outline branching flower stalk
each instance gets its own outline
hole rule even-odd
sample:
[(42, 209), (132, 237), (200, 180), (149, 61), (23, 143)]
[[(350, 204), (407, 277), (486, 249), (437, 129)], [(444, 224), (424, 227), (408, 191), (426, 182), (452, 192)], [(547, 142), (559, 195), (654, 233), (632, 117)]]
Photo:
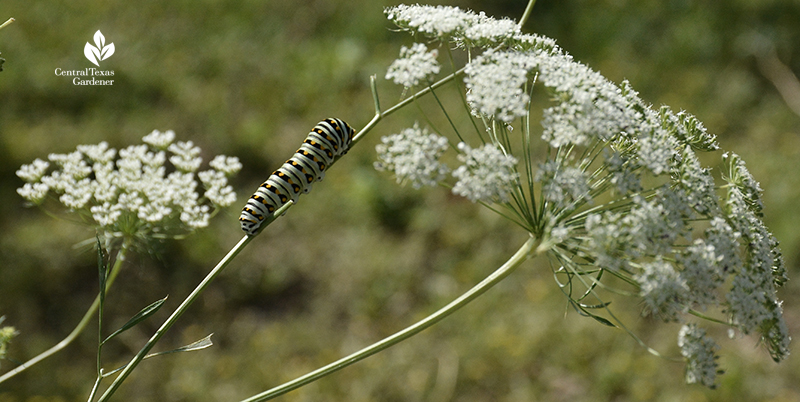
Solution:
[[(119, 273), (129, 250), (157, 239), (180, 239), (207, 225), (213, 214), (237, 200), (232, 188), (227, 183), (227, 178), (242, 168), (237, 158), (219, 155), (210, 162), (211, 169), (199, 171), (202, 160), (199, 156), (201, 150), (190, 142), (175, 142), (175, 133), (171, 131), (161, 132), (156, 130), (142, 138), (144, 144), (127, 147), (118, 151), (104, 142), (94, 145), (79, 145), (75, 151), (68, 154), (50, 154), (47, 161), (38, 159), (20, 168), (16, 173), (26, 183), (16, 191), (28, 202), (43, 209), (50, 215), (78, 221), (94, 228), (106, 249), (117, 250), (114, 263), (105, 281), (105, 289), (109, 288)], [(1, 383), (68, 346), (85, 328), (100, 306), (102, 295), (98, 295), (74, 330), (63, 340), (44, 352), (0, 377)], [(198, 185), (204, 188), (202, 196), (197, 191)], [(65, 206), (66, 213), (57, 212)]]
[[(387, 77), (405, 88), (420, 84), (439, 72), (427, 47), (436, 46), (466, 50), (469, 60), (461, 70), (471, 126), (482, 130), (462, 130), (452, 123), (453, 113), (441, 110), (450, 123), (452, 137), (418, 125), (382, 139), (375, 168), (393, 173), (398, 183), (419, 187), (439, 184), (502, 215), (541, 241), (562, 291), (576, 311), (607, 325), (626, 328), (609, 309), (608, 293), (633, 296), (643, 307), (642, 315), (683, 324), (678, 341), (687, 364), (686, 381), (713, 387), (717, 373), (717, 346), (696, 321), (724, 323), (744, 334), (757, 334), (775, 362), (788, 357), (790, 339), (776, 290), (788, 280), (778, 242), (763, 223), (762, 190), (737, 154), (722, 153), (722, 184), (717, 183), (710, 168), (702, 167), (697, 153), (716, 151), (720, 147), (695, 116), (663, 106), (657, 109), (640, 99), (627, 80), (618, 86), (574, 59), (549, 38), (522, 33), (516, 23), (450, 7), (400, 5), (386, 10), (387, 18), (428, 46), (411, 45), (390, 68)], [(534, 132), (529, 110), (542, 104), (541, 132)], [(448, 168), (445, 151), (455, 149), (460, 167)]]

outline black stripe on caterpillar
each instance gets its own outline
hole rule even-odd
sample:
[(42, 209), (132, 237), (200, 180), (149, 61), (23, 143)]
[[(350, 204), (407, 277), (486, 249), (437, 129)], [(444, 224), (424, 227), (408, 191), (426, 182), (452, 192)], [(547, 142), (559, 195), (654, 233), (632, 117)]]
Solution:
[(300, 194), (309, 192), (314, 181), (321, 181), (324, 177), (324, 171), (334, 160), (334, 158), (345, 154), (348, 150), (355, 131), (343, 120), (334, 118), (328, 118), (317, 124), (311, 131), (295, 154), (273, 173), (269, 177), (256, 191), (250, 198), (243, 209), (239, 219), (243, 231), (252, 236), (257, 233), (263, 221), (269, 217), (279, 208), (291, 200), (296, 201)]

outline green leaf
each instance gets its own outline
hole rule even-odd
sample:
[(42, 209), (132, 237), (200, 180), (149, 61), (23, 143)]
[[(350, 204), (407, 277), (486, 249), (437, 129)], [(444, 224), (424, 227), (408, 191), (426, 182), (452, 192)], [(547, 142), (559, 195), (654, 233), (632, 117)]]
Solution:
[(156, 301), (151, 304), (143, 309), (138, 313), (134, 316), (125, 324), (119, 329), (107, 337), (102, 343), (103, 344), (112, 338), (129, 329), (146, 319), (158, 311), (163, 304), (167, 299), (168, 296), (164, 298)]
[[(143, 360), (158, 356), (174, 353), (181, 352), (187, 352), (201, 350), (209, 347), (213, 345), (213, 342), (210, 340), (213, 333), (197, 341), (179, 348), (168, 351), (149, 354), (144, 357)], [(118, 368), (109, 372), (100, 372), (103, 378), (110, 376), (124, 369), (127, 365)]]
[(579, 306), (583, 309), (601, 309), (605, 308), (609, 305), (611, 304), (610, 300), (609, 302), (604, 302), (600, 304), (590, 305), (580, 303)]
[(617, 326), (613, 323), (607, 319), (604, 318), (593, 314), (589, 314), (590, 318), (591, 317), (602, 324), (603, 324), (610, 327), (616, 328)]
[(570, 300), (569, 303), (576, 311), (579, 315), (590, 317), (603, 324), (611, 327), (616, 328), (618, 327), (614, 323), (607, 319), (589, 312), (585, 307), (594, 308), (603, 308), (611, 302), (595, 306), (585, 306)]
[(187, 352), (201, 350), (209, 347), (213, 345), (213, 342), (210, 340), (213, 333), (197, 341), (179, 348), (168, 351), (154, 353), (148, 355), (144, 358), (148, 358), (163, 355), (180, 352)]

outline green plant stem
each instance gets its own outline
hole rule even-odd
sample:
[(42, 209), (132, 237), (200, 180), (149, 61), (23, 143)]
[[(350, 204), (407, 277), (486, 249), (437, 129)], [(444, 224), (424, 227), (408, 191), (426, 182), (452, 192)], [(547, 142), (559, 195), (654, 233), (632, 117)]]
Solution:
[(536, 2), (536, 0), (529, 0), (528, 4), (523, 14), (523, 15), (517, 25), (521, 28), (526, 23), (530, 16), (532, 12), (534, 6)]
[(0, 29), (4, 28), (15, 21), (15, 19), (14, 18), (10, 18), (6, 21), (1, 25), (0, 24)]
[[(0, 377), (0, 383), (1, 383), (56, 353), (63, 349), (74, 341), (82, 332), (90, 321), (99, 307), (101, 296), (98, 294), (94, 301), (78, 324), (68, 336), (51, 348), (31, 359)], [(106, 283), (106, 290), (110, 287), (120, 270), (126, 254), (130, 247), (129, 241), (125, 240), (120, 248)]]
[(515, 268), (528, 259), (545, 251), (540, 245), (541, 241), (531, 236), (509, 260), (478, 284), (447, 305), (420, 321), (388, 337), (339, 360), (314, 371), (242, 401), (240, 402), (250, 402), (265, 401), (284, 394), (355, 363), (411, 337), (436, 323), (469, 303), (509, 275)]
[[(206, 276), (190, 294), (180, 305), (167, 319), (142, 348), (126, 366), (100, 398), (98, 402), (107, 401), (114, 393), (126, 378), (147, 355), (152, 348), (206, 288), (229, 264), (233, 259), (254, 237), (250, 236), (244, 236), (229, 252)], [(281, 208), (273, 216), (280, 216)], [(292, 205), (290, 203), (283, 206)]]
[(464, 73), (465, 67), (462, 68), (445, 77), (433, 84), (421, 90), (388, 109), (381, 112), (377, 92), (375, 88), (375, 78), (371, 79), (373, 98), (376, 112), (372, 119), (356, 134), (352, 141), (351, 146), (355, 144), (376, 125), (379, 121), (412, 102), (416, 99), (449, 82)]

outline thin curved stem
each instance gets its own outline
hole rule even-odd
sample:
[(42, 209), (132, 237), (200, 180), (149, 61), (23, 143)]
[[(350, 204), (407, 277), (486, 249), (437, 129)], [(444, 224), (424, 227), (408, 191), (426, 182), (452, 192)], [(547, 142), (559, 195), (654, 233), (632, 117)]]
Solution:
[[(100, 295), (98, 294), (93, 303), (86, 312), (81, 320), (68, 336), (54, 346), (12, 370), (0, 376), (0, 383), (5, 381), (45, 359), (60, 351), (73, 342), (82, 332), (86, 327), (96, 312), (100, 304)], [(106, 284), (106, 290), (110, 287), (120, 270), (126, 254), (130, 247), (130, 241), (124, 240), (116, 257), (115, 262), (108, 277)]]
[(465, 72), (465, 67), (462, 68), (447, 76), (398, 103), (385, 111), (380, 111), (380, 107), (375, 86), (375, 80), (372, 79), (371, 84), (373, 87), (373, 99), (376, 110), (376, 113), (370, 121), (356, 134), (351, 143), (351, 146), (355, 145), (367, 133), (382, 119), (386, 117), (412, 102), (417, 98), (428, 93), (454, 79)]
[(540, 240), (531, 236), (509, 260), (478, 284), (447, 305), (420, 321), (384, 339), (326, 366), (240, 402), (250, 402), (265, 401), (284, 394), (348, 366), (398, 343), (428, 328), (472, 301), (506, 277), (517, 267), (526, 260), (545, 251), (540, 245)]

